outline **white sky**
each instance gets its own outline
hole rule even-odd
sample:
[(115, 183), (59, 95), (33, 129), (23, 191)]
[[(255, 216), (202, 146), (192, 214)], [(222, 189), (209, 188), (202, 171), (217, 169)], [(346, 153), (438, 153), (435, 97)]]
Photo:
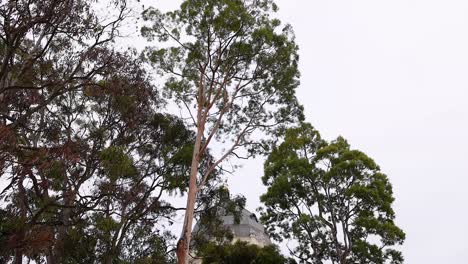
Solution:
[[(468, 138), (468, 90), (468, 0), (394, 0), (390, 1), (374, 0), (279, 0), (279, 18), (293, 26), (300, 49), (301, 86), (298, 91), (298, 96), (305, 107), (307, 119), (329, 140), (341, 135), (348, 139), (352, 146), (365, 152), (375, 160), (389, 177), (393, 185), (396, 199), (395, 206), (398, 224), (407, 234), (407, 239), (402, 249), (407, 263), (436, 264), (444, 263), (465, 264), (468, 257), (468, 220), (468, 196), (464, 193), (468, 182)], [(263, 159), (249, 161), (228, 181), (233, 192), (246, 195), (248, 209), (253, 210), (259, 206), (258, 196), (265, 191), (260, 179), (263, 173)], [(160, 0), (150, 3), (164, 9), (177, 7), (179, 1)]]

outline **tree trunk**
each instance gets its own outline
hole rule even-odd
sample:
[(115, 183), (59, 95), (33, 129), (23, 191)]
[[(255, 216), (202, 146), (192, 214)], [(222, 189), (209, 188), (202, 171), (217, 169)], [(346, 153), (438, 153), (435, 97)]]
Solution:
[[(198, 169), (201, 157), (200, 152), (202, 137), (204, 130), (204, 124), (199, 123), (193, 152), (190, 175), (189, 184), (189, 188), (185, 215), (184, 224), (182, 231), (181, 237), (177, 245), (177, 250), (178, 264), (188, 264), (188, 259), (190, 247), (191, 236), (193, 219), (194, 215), (194, 210), (198, 189), (197, 183)], [(199, 120), (202, 118), (198, 118)]]
[(22, 264), (23, 252), (23, 250), (21, 249), (15, 249), (15, 251), (14, 262), (12, 263), (17, 264)]
[(112, 253), (108, 253), (104, 259), (104, 264), (112, 264), (114, 257), (113, 259), (113, 255)]

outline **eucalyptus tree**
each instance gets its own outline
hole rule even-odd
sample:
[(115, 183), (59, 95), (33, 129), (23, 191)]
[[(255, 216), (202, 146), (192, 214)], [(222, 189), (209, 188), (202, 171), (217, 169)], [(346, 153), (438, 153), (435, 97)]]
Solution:
[[(148, 48), (145, 53), (157, 71), (165, 76), (165, 91), (187, 114), (196, 129), (196, 134), (192, 157), (187, 206), (183, 228), (178, 247), (179, 263), (185, 263), (189, 249), (194, 211), (197, 194), (204, 186), (213, 171), (217, 169), (226, 170), (222, 166), (222, 162), (233, 157), (248, 158), (262, 151), (265, 142), (272, 137), (277, 129), (301, 118), (302, 110), (296, 101), (295, 89), (298, 85), (298, 60), (297, 49), (290, 25), (282, 26), (279, 20), (271, 17), (271, 12), (277, 11), (277, 6), (270, 0), (186, 0), (177, 11), (162, 13), (152, 7), (143, 12), (143, 18), (149, 23), (142, 30), (143, 35), (150, 40), (156, 39), (166, 43), (164, 48)], [(199, 165), (208, 159), (207, 152), (208, 146), (217, 140), (224, 148), (209, 161), (210, 165), (206, 171), (200, 172)]]
[(278, 240), (295, 239), (299, 245), (291, 251), (301, 263), (373, 263), (377, 264), (388, 263), (403, 263), (403, 255), (393, 246), (402, 244), (406, 234), (394, 223), (395, 213), (392, 206), (394, 199), (391, 185), (386, 175), (381, 172), (378, 165), (369, 157), (361, 151), (351, 149), (349, 144), (341, 137), (329, 143), (322, 139), (317, 131), (309, 124), (302, 124), (301, 126), (287, 130), (284, 141), (275, 147), (265, 163), (264, 183), (268, 188), (266, 193), (260, 197), (265, 206), (261, 218), (274, 238)]
[(189, 167), (194, 135), (180, 119), (161, 113), (164, 104), (136, 53), (118, 51), (113, 45), (119, 35), (120, 26), (129, 13), (126, 1), (114, 0), (100, 2), (109, 12), (102, 16), (96, 12), (93, 1), (71, 0), (50, 0), (42, 1), (11, 0), (0, 3), (0, 168), (0, 179), (2, 186), (0, 193), (0, 262), (22, 263), (27, 259), (42, 263), (108, 263), (117, 260), (135, 262), (143, 260), (161, 262), (162, 256), (170, 255), (170, 237), (159, 223), (170, 220), (176, 209), (162, 199), (164, 195), (177, 191), (184, 192), (187, 185), (186, 175)]
[[(98, 17), (89, 1), (75, 0), (51, 0), (41, 1), (9, 0), (0, 2), (0, 11), (0, 170), (2, 183), (7, 184), (0, 194), (2, 201), (13, 215), (14, 233), (9, 235), (9, 245), (14, 248), (14, 263), (21, 263), (29, 245), (41, 247), (52, 244), (43, 241), (51, 242), (56, 238), (44, 227), (54, 222), (62, 226), (58, 232), (63, 234), (66, 222), (56, 219), (44, 219), (39, 217), (44, 210), (44, 206), (56, 202), (48, 198), (49, 189), (58, 188), (39, 172), (52, 164), (52, 159), (58, 157), (71, 160), (79, 144), (65, 130), (71, 131), (70, 120), (74, 120), (74, 115), (69, 113), (67, 117), (56, 118), (55, 113), (71, 111), (66, 108), (60, 108), (73, 97), (72, 92), (82, 91), (87, 87), (94, 86), (117, 68), (122, 59), (112, 49), (112, 43), (118, 35), (118, 28), (128, 13), (125, 1), (107, 1), (108, 7), (116, 16)], [(63, 216), (67, 215), (67, 197), (71, 197), (65, 189), (61, 189), (60, 202)], [(37, 211), (32, 208), (33, 203), (43, 208)], [(63, 252), (56, 247), (54, 254), (58, 255)], [(39, 199), (33, 199), (29, 194), (35, 194)]]

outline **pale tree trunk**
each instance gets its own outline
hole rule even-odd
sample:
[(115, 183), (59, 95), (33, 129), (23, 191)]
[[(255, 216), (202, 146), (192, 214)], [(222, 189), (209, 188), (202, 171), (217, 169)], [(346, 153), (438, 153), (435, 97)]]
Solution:
[[(198, 173), (198, 168), (211, 140), (215, 137), (224, 115), (230, 108), (232, 101), (230, 102), (226, 90), (223, 88), (228, 79), (224, 80), (217, 91), (213, 91), (215, 84), (212, 80), (210, 84), (207, 97), (205, 97), (205, 84), (203, 83), (206, 65), (200, 69), (200, 81), (198, 93), (197, 112), (197, 122), (196, 120), (197, 131), (192, 158), (191, 168), (189, 182), (189, 186), (184, 224), (182, 231), (181, 237), (178, 242), (177, 247), (177, 252), (178, 264), (187, 264), (189, 261), (190, 245), (193, 219), (194, 215), (194, 209), (198, 192), (206, 183), (210, 175), (215, 169), (236, 147), (249, 126), (246, 126), (239, 134), (233, 145), (229, 150), (224, 153), (219, 159), (208, 167), (202, 176), (199, 183), (197, 183)], [(208, 135), (206, 141), (202, 143), (203, 138), (204, 140), (205, 127), (210, 110), (221, 97), (226, 105), (220, 109), (217, 119)], [(235, 96), (239, 90), (240, 84), (231, 99), (234, 100)]]
[(204, 109), (205, 100), (204, 95), (204, 89), (203, 76), (204, 70), (201, 70), (197, 104), (197, 130), (193, 152), (192, 157), (191, 168), (189, 182), (189, 186), (186, 209), (183, 228), (181, 236), (177, 245), (177, 252), (178, 264), (186, 264), (189, 260), (188, 258), (190, 250), (190, 246), (192, 227), (196, 199), (199, 186), (197, 186), (198, 168), (203, 155), (203, 153), (200, 153), (206, 120)]
[(198, 165), (200, 164), (199, 155), (201, 140), (201, 136), (200, 139), (197, 135), (197, 139), (195, 143), (195, 147), (193, 151), (192, 164), (190, 171), (189, 189), (188, 193), (187, 202), (187, 208), (185, 212), (184, 226), (182, 230), (182, 236), (178, 244), (177, 252), (178, 264), (184, 264), (188, 263), (188, 256), (190, 248), (190, 241), (192, 234), (192, 229), (193, 217), (195, 209), (195, 201), (197, 197), (198, 185), (197, 187)]
[(190, 245), (194, 210), (198, 189), (197, 183), (198, 169), (200, 162), (201, 157), (200, 152), (202, 137), (204, 128), (204, 124), (200, 124), (198, 128), (196, 139), (193, 152), (190, 175), (189, 182), (189, 188), (187, 200), (186, 210), (183, 229), (182, 230), (182, 234), (177, 246), (177, 252), (178, 264), (184, 264), (188, 263), (188, 258), (190, 249)]

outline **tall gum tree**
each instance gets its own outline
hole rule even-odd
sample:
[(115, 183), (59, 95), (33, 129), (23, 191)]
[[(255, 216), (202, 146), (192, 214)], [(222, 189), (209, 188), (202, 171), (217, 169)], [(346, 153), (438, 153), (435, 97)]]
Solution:
[[(149, 40), (157, 39), (165, 44), (167, 48), (147, 48), (145, 54), (155, 67), (166, 79), (165, 86), (167, 95), (175, 100), (181, 108), (185, 109), (196, 130), (196, 136), (193, 150), (186, 210), (182, 233), (178, 243), (178, 263), (186, 263), (190, 245), (194, 207), (198, 194), (214, 170), (223, 170), (222, 163), (231, 157), (248, 158), (263, 151), (267, 141), (274, 138), (277, 131), (292, 122), (302, 119), (302, 108), (298, 103), (295, 96), (295, 90), (299, 82), (297, 46), (294, 41), (293, 33), (289, 25), (281, 26), (280, 21), (271, 17), (269, 13), (276, 12), (277, 6), (270, 0), (187, 0), (182, 3), (181, 8), (173, 12), (161, 13), (152, 7), (144, 11), (143, 17), (147, 24), (142, 30), (142, 34)], [(206, 161), (208, 146), (216, 141), (222, 143), (223, 149), (216, 157), (209, 161), (209, 168), (201, 172), (200, 167), (201, 162)]]

